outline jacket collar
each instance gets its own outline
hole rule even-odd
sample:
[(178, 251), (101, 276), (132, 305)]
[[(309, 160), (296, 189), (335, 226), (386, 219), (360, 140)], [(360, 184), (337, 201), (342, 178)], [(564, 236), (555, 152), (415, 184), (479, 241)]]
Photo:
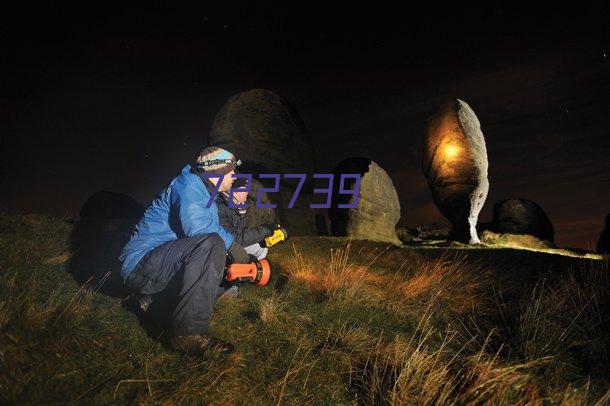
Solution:
[(213, 191), (215, 187), (208, 178), (204, 176), (202, 172), (199, 172), (194, 169), (192, 165), (189, 164), (184, 167), (182, 171), (184, 173), (190, 173), (195, 175), (201, 179), (206, 190), (211, 194)]

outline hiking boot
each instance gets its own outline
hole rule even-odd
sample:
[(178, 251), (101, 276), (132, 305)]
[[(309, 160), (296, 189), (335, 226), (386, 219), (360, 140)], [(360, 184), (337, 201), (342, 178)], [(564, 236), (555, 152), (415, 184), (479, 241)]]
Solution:
[(207, 335), (186, 335), (182, 336), (172, 336), (170, 339), (170, 343), (174, 349), (184, 353), (192, 353), (199, 354), (211, 349), (216, 350), (223, 354), (228, 354), (234, 350), (234, 346), (229, 343)]
[(152, 295), (151, 295), (144, 294), (139, 296), (138, 301), (138, 305), (140, 309), (144, 312), (147, 312), (151, 305), (153, 301), (153, 299)]

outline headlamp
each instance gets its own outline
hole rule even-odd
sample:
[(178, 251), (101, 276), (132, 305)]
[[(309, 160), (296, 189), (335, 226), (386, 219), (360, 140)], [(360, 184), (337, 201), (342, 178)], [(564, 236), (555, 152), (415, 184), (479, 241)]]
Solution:
[(234, 160), (236, 159), (215, 159), (213, 160), (209, 160), (198, 163), (197, 162), (197, 167), (198, 169), (202, 169), (205, 167), (213, 166), (221, 164), (234, 164), (239, 167), (242, 163), (240, 159)]

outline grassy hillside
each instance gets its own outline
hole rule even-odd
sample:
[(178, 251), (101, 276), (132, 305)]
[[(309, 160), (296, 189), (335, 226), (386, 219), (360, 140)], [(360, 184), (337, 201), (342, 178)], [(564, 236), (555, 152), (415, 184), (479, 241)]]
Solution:
[[(610, 400), (610, 283), (608, 261), (508, 248), (401, 248), (335, 238), (294, 238), (271, 251), (273, 278), (266, 288), (242, 287), (238, 298), (221, 298), (212, 322), (218, 336), (237, 345), (238, 350), (228, 358), (212, 352), (198, 358), (181, 356), (166, 347), (159, 319), (140, 318), (130, 310), (130, 298), (108, 287), (112, 279), (87, 278), (82, 275), (103, 275), (117, 265), (110, 258), (117, 245), (104, 240), (97, 251), (74, 245), (75, 227), (60, 220), (35, 215), (19, 216), (0, 215), (0, 403), (76, 402), (113, 403), (165, 403), (190, 402), (252, 404), (288, 403), (493, 404), (607, 404)], [(89, 261), (75, 261), (76, 256), (86, 257)]]

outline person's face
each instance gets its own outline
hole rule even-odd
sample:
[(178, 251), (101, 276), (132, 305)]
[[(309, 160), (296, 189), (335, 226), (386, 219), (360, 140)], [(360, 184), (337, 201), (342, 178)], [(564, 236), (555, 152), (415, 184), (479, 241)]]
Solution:
[(230, 189), (234, 181), (233, 174), (236, 172), (233, 170), (228, 173), (224, 175), (221, 185), (219, 189), (220, 192), (228, 192)]

